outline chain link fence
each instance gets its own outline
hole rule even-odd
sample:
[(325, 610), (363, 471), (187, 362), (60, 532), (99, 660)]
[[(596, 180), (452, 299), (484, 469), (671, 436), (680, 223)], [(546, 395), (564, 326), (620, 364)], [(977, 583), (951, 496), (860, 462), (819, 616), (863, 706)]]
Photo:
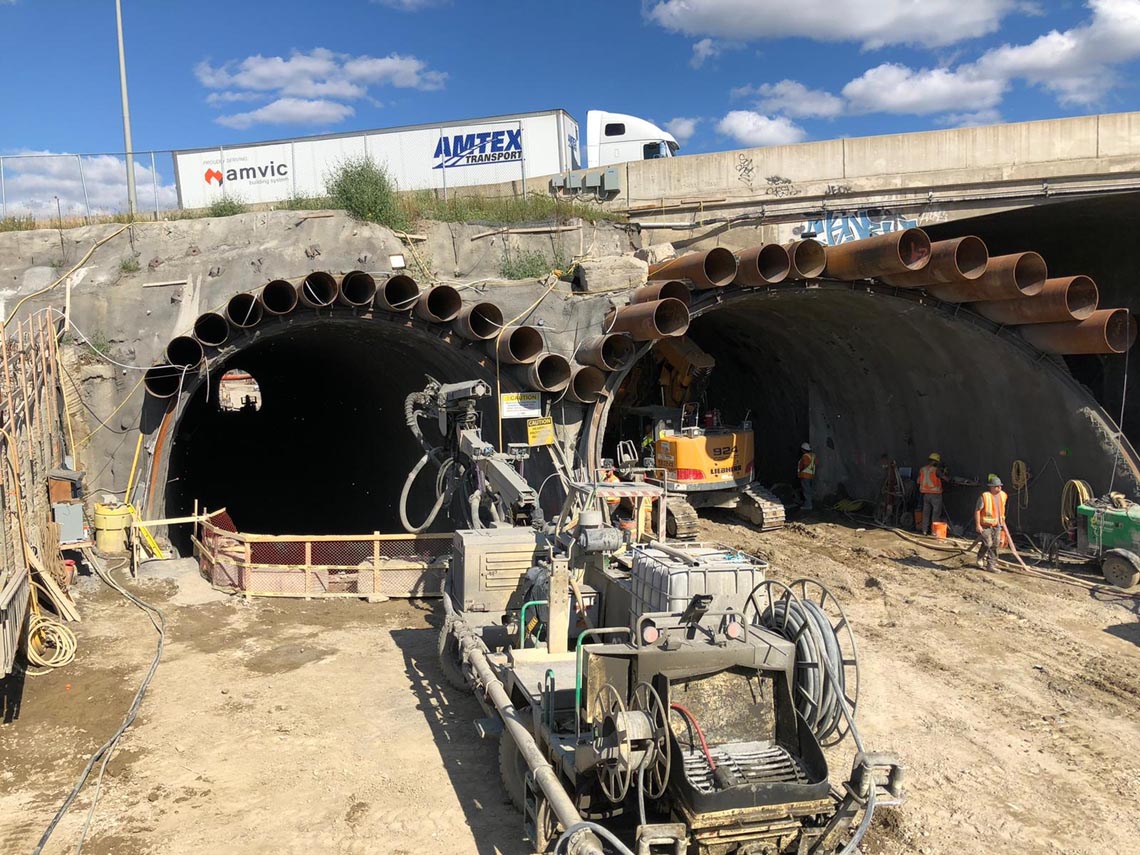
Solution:
[(450, 555), (452, 538), (451, 534), (291, 535), (259, 535), (239, 532), (228, 514), (222, 511), (201, 522), (194, 543), (202, 573), (215, 588), (251, 596), (317, 598), (340, 597), (438, 597)]

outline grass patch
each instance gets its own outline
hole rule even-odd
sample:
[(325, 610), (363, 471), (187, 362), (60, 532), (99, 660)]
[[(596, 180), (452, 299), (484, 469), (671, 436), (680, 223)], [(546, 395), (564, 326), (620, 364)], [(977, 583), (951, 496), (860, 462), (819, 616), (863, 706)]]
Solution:
[(335, 202), (328, 196), (309, 196), (296, 194), (281, 204), (281, 208), (287, 210), (327, 210), (331, 208), (335, 208)]
[(247, 205), (240, 199), (229, 195), (225, 195), (220, 198), (209, 205), (206, 210), (206, 216), (211, 217), (226, 217), (244, 213), (248, 210)]
[(30, 214), (19, 216), (12, 216), (0, 218), (0, 232), (10, 232), (30, 230), (37, 228), (35, 218)]
[(334, 207), (342, 209), (355, 219), (378, 224), (400, 231), (407, 231), (412, 221), (401, 204), (395, 183), (385, 168), (367, 157), (348, 158), (334, 168), (326, 178), (326, 191)]
[(404, 193), (401, 200), (410, 220), (434, 220), (444, 222), (467, 222), (497, 225), (555, 221), (561, 223), (573, 218), (580, 218), (589, 222), (608, 221), (626, 222), (627, 216), (579, 202), (558, 199), (550, 196), (534, 194), (523, 197), (494, 197), (474, 195), (452, 195), (446, 199), (440, 198), (433, 190)]
[(128, 274), (137, 273), (141, 269), (138, 259), (132, 256), (129, 256), (122, 259), (119, 266), (120, 273)]
[(570, 260), (556, 255), (552, 257), (541, 251), (512, 249), (508, 244), (504, 244), (500, 264), (500, 274), (503, 278), (511, 280), (541, 278), (555, 270), (566, 270), (570, 264)]

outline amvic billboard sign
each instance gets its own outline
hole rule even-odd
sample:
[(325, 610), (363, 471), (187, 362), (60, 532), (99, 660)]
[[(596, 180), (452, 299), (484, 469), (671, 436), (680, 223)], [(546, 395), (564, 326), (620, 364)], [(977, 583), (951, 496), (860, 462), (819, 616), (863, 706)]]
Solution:
[(203, 208), (226, 196), (250, 203), (281, 202), (295, 196), (324, 196), (326, 176), (341, 162), (365, 156), (386, 167), (401, 190), (433, 189), (517, 181), (526, 177), (558, 173), (576, 164), (577, 124), (561, 110), (455, 125), (421, 126), (337, 136), (304, 138), (229, 148), (207, 149), (174, 152), (180, 206), (184, 208)]

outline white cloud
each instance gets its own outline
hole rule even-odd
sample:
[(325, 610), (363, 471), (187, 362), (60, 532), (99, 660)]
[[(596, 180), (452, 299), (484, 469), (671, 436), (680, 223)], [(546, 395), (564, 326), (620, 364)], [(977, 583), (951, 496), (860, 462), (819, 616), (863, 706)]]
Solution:
[(351, 106), (332, 101), (316, 99), (281, 98), (255, 110), (221, 117), (216, 120), (219, 124), (238, 129), (244, 129), (259, 124), (314, 124), (329, 125), (342, 121), (355, 113)]
[(743, 144), (752, 147), (782, 145), (800, 142), (806, 137), (805, 131), (784, 116), (770, 117), (751, 111), (735, 110), (725, 115), (717, 125), (717, 130)]
[(779, 113), (798, 118), (835, 118), (844, 112), (844, 101), (833, 94), (822, 90), (812, 90), (797, 81), (786, 79), (776, 83), (739, 87), (731, 91), (731, 97), (757, 97), (756, 108), (765, 113)]
[(705, 38), (693, 44), (692, 49), (692, 56), (690, 60), (690, 66), (694, 68), (700, 68), (708, 59), (717, 57), (721, 52), (719, 44), (711, 38)]
[(1001, 113), (995, 109), (985, 109), (974, 112), (952, 113), (942, 116), (937, 119), (938, 124), (946, 127), (959, 128), (997, 124), (1003, 121)]
[[(8, 215), (33, 214), (40, 218), (54, 217), (57, 211), (55, 196), (59, 196), (60, 208), (65, 216), (83, 216), (89, 211), (93, 214), (120, 212), (127, 209), (126, 163), (123, 158), (110, 155), (77, 155), (42, 151), (23, 151), (3, 157)], [(139, 210), (148, 212), (155, 210), (155, 186), (157, 182), (158, 210), (170, 210), (178, 208), (175, 184), (165, 182), (160, 172), (152, 173), (148, 156), (136, 159), (134, 169)]]
[(1007, 44), (987, 52), (975, 64), (978, 73), (1002, 79), (1021, 78), (1032, 84), (1040, 85), (1053, 92), (1062, 104), (1090, 104), (1099, 101), (1118, 80), (1113, 67), (1140, 57), (1140, 3), (1135, 0), (1090, 0), (1091, 18), (1088, 22), (1065, 31), (1054, 30), (1026, 45), (1014, 46)]
[(665, 28), (688, 36), (735, 39), (741, 41), (788, 37), (801, 37), (821, 41), (855, 41), (870, 49), (892, 44), (908, 44), (929, 47), (943, 46), (995, 32), (1006, 14), (1022, 9), (1019, 0), (848, 0), (834, 0), (828, 3), (805, 3), (791, 6), (784, 0), (654, 0), (647, 8), (646, 17)]
[(216, 66), (207, 61), (200, 62), (194, 70), (199, 81), (211, 91), (206, 102), (216, 105), (274, 99), (262, 109), (218, 117), (217, 123), (243, 129), (262, 123), (332, 123), (353, 115), (354, 111), (346, 102), (364, 99), (379, 104), (369, 96), (369, 86), (388, 86), (429, 91), (443, 88), (448, 74), (430, 68), (427, 63), (414, 56), (393, 53), (385, 57), (355, 56), (317, 48), (307, 52), (294, 52), (287, 57), (255, 55)]
[(701, 119), (697, 118), (681, 117), (676, 117), (665, 123), (665, 129), (674, 136), (681, 145), (685, 144), (692, 138)]
[(1006, 84), (1004, 80), (981, 77), (968, 67), (953, 71), (943, 68), (914, 70), (902, 65), (887, 63), (871, 69), (845, 85), (842, 91), (851, 112), (880, 112), (919, 115), (992, 108), (1000, 103)]

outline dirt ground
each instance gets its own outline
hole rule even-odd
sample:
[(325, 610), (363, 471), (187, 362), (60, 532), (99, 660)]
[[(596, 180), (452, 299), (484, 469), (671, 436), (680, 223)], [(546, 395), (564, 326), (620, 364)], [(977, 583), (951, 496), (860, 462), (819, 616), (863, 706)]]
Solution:
[[(519, 815), (505, 802), (498, 780), (496, 744), (479, 739), (471, 722), (482, 714), (472, 698), (445, 687), (434, 657), (439, 604), (228, 600), (185, 605), (170, 581), (148, 581), (139, 592), (165, 609), (170, 626), (166, 653), (138, 720), (108, 770), (85, 852), (94, 855), (162, 853), (526, 853)], [(702, 523), (706, 538), (769, 554), (776, 578), (816, 577), (833, 588), (855, 629), (862, 660), (859, 718), (868, 749), (895, 752), (907, 766), (909, 800), (899, 809), (880, 812), (864, 850), (875, 855), (954, 853), (1134, 853), (1140, 824), (1140, 600), (1008, 574), (991, 575), (878, 530), (859, 531), (850, 522), (812, 522), (765, 535), (726, 517)], [(0, 728), (0, 853), (30, 852), (92, 750), (116, 728), (153, 653), (154, 633), (143, 614), (91, 579), (82, 586), (79, 659), (61, 672), (26, 679), (20, 704)], [(46, 853), (72, 852), (91, 801), (85, 792), (57, 831)], [(853, 750), (848, 741), (833, 758), (833, 778), (844, 774)]]

